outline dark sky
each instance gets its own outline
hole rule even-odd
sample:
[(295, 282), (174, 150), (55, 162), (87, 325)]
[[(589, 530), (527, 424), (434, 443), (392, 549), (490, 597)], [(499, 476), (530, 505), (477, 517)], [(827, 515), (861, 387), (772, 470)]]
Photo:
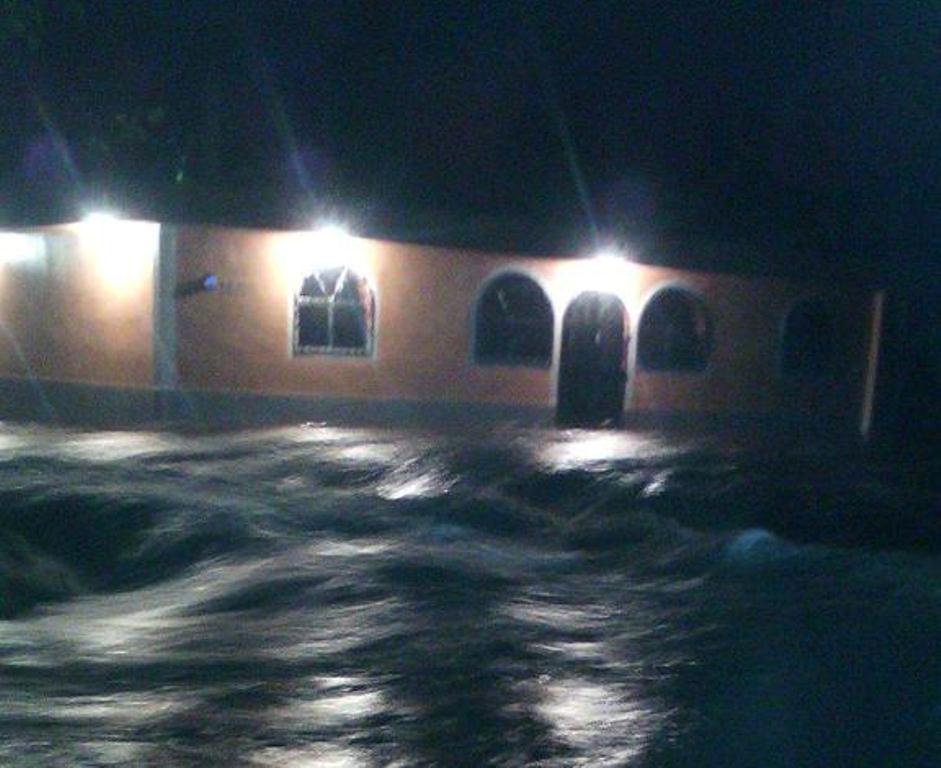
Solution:
[(615, 240), (637, 259), (709, 268), (794, 274), (835, 292), (847, 276), (873, 279), (890, 289), (881, 398), (904, 443), (913, 428), (941, 437), (941, 1), (775, 2), (560, 0), (321, 0), (2, 0), (0, 12), (0, 222), (8, 224), (73, 220), (94, 205), (161, 220), (291, 226), (337, 217), (362, 234), (446, 245), (577, 254)]
[(937, 2), (615, 2), (610, 0), (326, 1), (13, 0), (0, 28), (3, 114), (0, 213), (8, 222), (69, 217), (95, 199), (151, 216), (252, 224), (298, 224), (326, 214), (348, 219), (361, 231), (445, 242), (492, 238), (524, 248), (586, 248), (595, 240), (650, 241), (677, 236), (685, 241), (744, 243), (804, 268), (833, 263), (851, 269), (871, 264), (920, 275), (937, 253), (941, 204), (941, 5)]

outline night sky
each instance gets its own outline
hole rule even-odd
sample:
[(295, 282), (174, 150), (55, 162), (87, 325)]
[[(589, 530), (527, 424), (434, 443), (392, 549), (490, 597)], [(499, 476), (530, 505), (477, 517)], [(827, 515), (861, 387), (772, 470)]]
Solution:
[(318, 219), (340, 219), (362, 234), (423, 242), (553, 253), (582, 253), (614, 241), (643, 261), (667, 260), (683, 266), (872, 278), (913, 297), (906, 308), (938, 368), (939, 247), (941, 214), (941, 6), (936, 2), (617, 2), (612, 0), (372, 1), (7, 0), (2, 4), (0, 217), (7, 225), (73, 219), (95, 205), (162, 220), (303, 227)]

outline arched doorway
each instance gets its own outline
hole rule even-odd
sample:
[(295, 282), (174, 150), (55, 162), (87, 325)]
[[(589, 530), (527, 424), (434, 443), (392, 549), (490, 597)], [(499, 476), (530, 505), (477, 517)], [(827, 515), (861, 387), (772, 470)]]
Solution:
[(627, 357), (628, 325), (624, 304), (614, 295), (590, 292), (579, 295), (567, 308), (563, 319), (562, 342), (558, 388), (557, 419), (562, 424), (589, 426), (618, 423), (623, 410), (627, 369)]

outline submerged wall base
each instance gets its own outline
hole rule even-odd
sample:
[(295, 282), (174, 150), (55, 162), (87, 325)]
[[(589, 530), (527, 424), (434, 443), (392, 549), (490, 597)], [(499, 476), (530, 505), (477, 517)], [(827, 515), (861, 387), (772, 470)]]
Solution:
[(155, 395), (154, 390), (113, 387), (43, 380), (0, 379), (0, 418), (13, 420), (107, 428), (135, 427), (154, 420), (155, 408)]
[[(457, 403), (426, 401), (340, 399), (227, 392), (133, 389), (39, 380), (0, 379), (0, 419), (108, 429), (137, 428), (234, 429), (313, 422), (352, 426), (429, 427), (460, 429), (488, 428), (495, 425), (546, 428), (556, 428), (555, 409), (482, 403)], [(719, 414), (713, 413), (626, 411), (617, 426), (623, 429), (662, 431), (775, 433), (824, 440), (829, 443), (859, 442), (849, 425), (804, 413)]]
[(157, 412), (161, 421), (216, 427), (240, 427), (309, 422), (323, 422), (359, 426), (447, 426), (461, 428), (498, 423), (545, 427), (553, 424), (554, 416), (552, 409), (492, 404), (391, 400), (365, 400), (296, 396), (282, 396), (245, 393), (198, 391), (165, 391), (156, 395)]
[(240, 428), (309, 422), (324, 422), (357, 426), (427, 426), (444, 425), (460, 428), (499, 423), (546, 428), (554, 423), (553, 409), (493, 404), (340, 399), (225, 392), (137, 389), (37, 380), (0, 379), (0, 418), (15, 420), (101, 428), (126, 428), (180, 426), (192, 428)]

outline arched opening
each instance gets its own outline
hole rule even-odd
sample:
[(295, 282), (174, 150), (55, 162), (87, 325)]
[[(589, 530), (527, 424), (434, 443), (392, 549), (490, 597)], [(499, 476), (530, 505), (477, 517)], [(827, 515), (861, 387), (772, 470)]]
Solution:
[(704, 302), (697, 296), (686, 290), (678, 288), (665, 288), (656, 293), (648, 302), (640, 319), (637, 354), (638, 362), (644, 369), (652, 371), (701, 371), (706, 367), (711, 349), (711, 323)]
[(303, 281), (294, 303), (293, 352), (297, 355), (311, 354), (370, 355), (373, 349), (375, 304), (372, 292), (366, 280), (347, 267), (340, 266), (313, 271)]
[(553, 344), (554, 322), (552, 306), (544, 291), (533, 279), (518, 273), (507, 273), (496, 278), (487, 285), (477, 304), (475, 319), (475, 339), (474, 358), (477, 363), (490, 364), (547, 367), (551, 365)]
[(790, 376), (821, 376), (832, 370), (835, 347), (833, 318), (822, 300), (816, 299), (806, 299), (795, 304), (786, 317), (782, 339), (781, 368), (783, 374)]
[(621, 300), (612, 295), (590, 292), (579, 295), (567, 308), (563, 320), (562, 344), (558, 388), (557, 417), (560, 423), (587, 426), (618, 422), (623, 412), (627, 365), (628, 326), (626, 311)]

